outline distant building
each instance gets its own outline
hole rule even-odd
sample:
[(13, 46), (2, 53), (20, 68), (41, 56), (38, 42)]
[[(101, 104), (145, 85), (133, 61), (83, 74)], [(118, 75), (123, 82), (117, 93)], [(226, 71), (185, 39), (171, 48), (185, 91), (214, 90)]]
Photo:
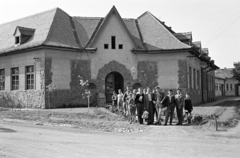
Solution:
[(232, 69), (233, 68), (223, 68), (225, 69), (220, 69), (215, 71), (215, 95), (216, 97), (229, 96), (239, 96), (240, 92), (240, 86), (239, 82), (235, 79), (233, 78)]
[[(211, 59), (208, 53), (208, 49), (201, 47), (201, 42), (193, 42), (191, 32), (183, 33), (177, 33), (149, 12), (146, 12), (136, 19), (130, 19), (122, 18), (114, 6), (105, 17), (87, 17), (71, 16), (59, 8), (54, 9), (40, 13), (0, 25), (0, 74), (3, 81), (0, 88), (1, 97), (0, 102), (1, 106), (11, 106), (45, 108), (50, 108), (64, 107), (81, 106), (86, 104), (86, 98), (83, 98), (84, 88), (79, 85), (79, 74), (85, 80), (89, 80), (89, 89), (91, 89), (93, 96), (91, 100), (91, 104), (102, 106), (107, 102), (111, 101), (112, 91), (125, 90), (126, 85), (130, 85), (133, 89), (150, 86), (151, 87), (160, 86), (163, 91), (167, 92), (168, 89), (172, 89), (176, 92), (176, 88), (181, 88), (183, 92), (191, 95), (194, 105), (203, 102), (213, 101), (215, 97), (214, 89), (215, 81), (214, 70), (218, 68)], [(56, 90), (48, 94), (45, 87), (51, 83), (56, 86)]]

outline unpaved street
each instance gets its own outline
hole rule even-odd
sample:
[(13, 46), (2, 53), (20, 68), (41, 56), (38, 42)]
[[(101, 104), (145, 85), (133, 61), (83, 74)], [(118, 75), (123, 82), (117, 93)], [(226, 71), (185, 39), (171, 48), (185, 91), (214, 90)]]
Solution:
[(225, 157), (223, 158), (233, 157), (238, 158), (240, 155), (240, 138), (237, 136), (222, 136), (223, 132), (218, 132), (217, 136), (215, 131), (207, 131), (203, 129), (195, 129), (201, 127), (185, 126), (152, 126), (150, 130), (146, 132), (130, 133), (95, 132), (91, 131), (84, 131), (77, 129), (55, 127), (39, 126), (27, 124), (19, 124), (0, 121), (0, 158), (64, 158), (105, 157), (156, 157), (202, 157), (206, 158), (213, 157)]

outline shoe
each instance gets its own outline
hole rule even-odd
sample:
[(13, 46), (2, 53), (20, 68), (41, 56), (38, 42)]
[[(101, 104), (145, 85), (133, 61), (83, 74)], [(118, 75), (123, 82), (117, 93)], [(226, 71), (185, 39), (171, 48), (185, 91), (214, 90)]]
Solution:
[(167, 126), (167, 124), (164, 124), (164, 126)]
[(160, 122), (155, 122), (154, 125), (158, 125), (159, 123)]
[(172, 123), (169, 124), (172, 125)]
[(180, 125), (180, 123), (175, 124), (178, 125)]

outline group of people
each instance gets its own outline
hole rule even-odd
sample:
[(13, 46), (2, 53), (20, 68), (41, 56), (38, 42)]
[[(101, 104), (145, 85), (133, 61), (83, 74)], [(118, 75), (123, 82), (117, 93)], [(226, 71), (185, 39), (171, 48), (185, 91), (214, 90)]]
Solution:
[[(160, 87), (155, 87), (152, 91), (150, 87), (145, 89), (139, 88), (132, 91), (130, 90), (130, 86), (126, 86), (126, 92), (123, 94), (120, 88), (117, 95), (116, 92), (113, 92), (112, 99), (112, 104), (117, 107), (119, 113), (122, 112), (128, 117), (130, 123), (136, 122), (136, 112), (139, 124), (143, 124), (143, 119), (147, 119), (147, 125), (151, 125), (153, 124), (158, 125), (162, 125), (162, 116), (165, 112), (165, 121), (164, 125), (168, 125), (167, 124), (170, 117), (170, 125), (172, 125), (172, 121), (175, 109), (176, 108), (178, 123), (175, 125), (182, 125), (183, 121), (183, 111), (185, 108), (185, 114), (190, 116), (193, 109), (191, 99), (188, 93), (185, 98), (182, 94), (181, 89), (177, 89), (177, 94), (173, 96), (173, 91), (169, 90), (167, 96), (161, 91)], [(156, 116), (156, 122), (154, 122), (154, 116)], [(143, 116), (147, 114), (147, 118)]]

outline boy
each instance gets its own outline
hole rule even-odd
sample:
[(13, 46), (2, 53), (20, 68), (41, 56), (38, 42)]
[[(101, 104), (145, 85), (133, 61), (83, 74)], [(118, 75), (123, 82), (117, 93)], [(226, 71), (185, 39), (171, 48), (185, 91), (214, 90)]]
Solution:
[(129, 112), (129, 118), (130, 124), (135, 122), (136, 116), (135, 115), (136, 109), (135, 100), (134, 102), (135, 97), (131, 92), (129, 95), (128, 106), (130, 114)]

